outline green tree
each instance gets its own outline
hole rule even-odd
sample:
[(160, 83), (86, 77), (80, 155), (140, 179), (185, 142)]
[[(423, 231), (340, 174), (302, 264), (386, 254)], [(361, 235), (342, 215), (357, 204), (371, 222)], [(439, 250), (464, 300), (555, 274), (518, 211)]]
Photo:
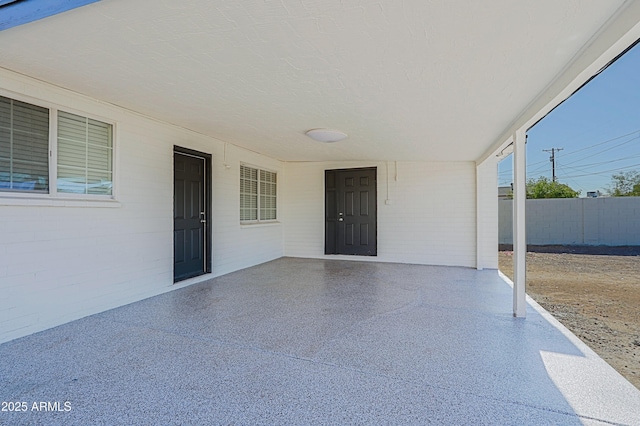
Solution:
[(629, 171), (616, 174), (613, 174), (611, 178), (611, 184), (606, 191), (612, 196), (640, 196), (640, 172), (636, 171)]
[(576, 191), (567, 185), (557, 182), (541, 176), (537, 179), (529, 179), (526, 184), (527, 194), (527, 198), (537, 199), (546, 198), (575, 198), (579, 196), (581, 191)]

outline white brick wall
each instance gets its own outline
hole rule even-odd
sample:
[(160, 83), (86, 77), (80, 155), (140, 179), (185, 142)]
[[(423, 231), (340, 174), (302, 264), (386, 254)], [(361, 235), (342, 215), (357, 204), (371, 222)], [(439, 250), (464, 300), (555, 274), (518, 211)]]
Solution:
[(173, 146), (177, 145), (212, 154), (213, 173), (212, 204), (212, 277), (280, 257), (283, 253), (281, 224), (241, 227), (239, 223), (239, 165), (241, 161), (278, 172), (280, 181), (283, 169), (281, 162), (229, 145), (227, 151), (228, 170), (223, 165), (224, 144), (220, 141), (149, 119), (0, 69), (0, 90), (5, 97), (17, 93), (41, 101), (103, 117), (116, 122), (116, 203), (68, 203), (33, 200), (34, 206), (26, 205), (28, 201), (0, 197), (0, 342), (9, 340), (107, 309), (177, 288), (173, 282)]
[[(397, 181), (394, 161), (389, 163), (389, 191), (387, 195), (387, 162), (320, 162), (316, 163), (285, 163), (286, 184), (283, 188), (286, 198), (284, 251), (286, 256), (341, 258), (341, 256), (324, 256), (324, 170), (358, 167), (378, 167), (378, 256), (369, 258), (359, 257), (357, 259), (409, 263), (476, 267), (476, 205), (475, 164), (468, 162), (437, 162), (433, 163), (397, 162)], [(384, 204), (387, 198), (391, 200), (391, 205)]]

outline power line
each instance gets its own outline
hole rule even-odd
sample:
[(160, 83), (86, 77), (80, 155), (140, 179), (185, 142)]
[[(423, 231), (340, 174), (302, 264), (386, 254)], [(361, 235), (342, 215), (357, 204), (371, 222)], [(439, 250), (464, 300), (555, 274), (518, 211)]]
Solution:
[(608, 143), (612, 142), (625, 137), (630, 136), (636, 133), (640, 133), (640, 129), (639, 129), (630, 133), (623, 135), (594, 144), (574, 151), (569, 151), (565, 153), (565, 157), (571, 155), (589, 149)]
[(632, 138), (614, 146), (608, 148), (604, 150), (600, 151), (597, 152), (573, 161), (565, 164), (573, 164), (578, 162), (595, 156), (619, 147), (627, 144), (637, 139), (640, 139), (640, 134)]
[(621, 167), (613, 169), (601, 171), (599, 172), (594, 172), (580, 175), (568, 176), (564, 178), (574, 178), (586, 176), (590, 176), (596, 174), (601, 174), (619, 171), (622, 170), (640, 166), (640, 162), (639, 164), (630, 165), (630, 166)]
[(563, 165), (562, 167), (563, 169), (566, 168), (573, 169), (571, 170), (575, 173), (576, 171), (582, 173), (595, 175), (602, 174), (599, 172), (595, 172), (589, 171), (576, 167)]
[(544, 172), (548, 169), (545, 168), (547, 167), (546, 164), (548, 160), (544, 160), (545, 165), (543, 166), (538, 167), (532, 170), (527, 170), (527, 174), (532, 175), (533, 175)]
[[(626, 145), (640, 138), (640, 128), (632, 132), (602, 141), (576, 150), (567, 151), (563, 155), (563, 159), (570, 156), (604, 145), (613, 143), (632, 136), (631, 138), (599, 151), (582, 157), (564, 164), (558, 164), (555, 158), (555, 153), (561, 149), (554, 148), (542, 151), (551, 152), (553, 159), (549, 159), (552, 163), (552, 168), (557, 168), (559, 172), (555, 179), (561, 178), (564, 179), (591, 176), (609, 176), (608, 173), (629, 169), (638, 165), (627, 166), (601, 171), (588, 171), (580, 168), (594, 167), (617, 162), (634, 159), (640, 156), (640, 154), (605, 161), (595, 162), (584, 164), (576, 164), (585, 160)], [(544, 164), (548, 160), (542, 160), (527, 164), (527, 175), (530, 176), (544, 171), (546, 167), (542, 166), (533, 168), (532, 167)], [(498, 178), (501, 183), (510, 183), (513, 172), (511, 168), (498, 172)], [(567, 176), (567, 168), (582, 173), (574, 176)]]
[[(541, 160), (543, 161), (538, 161), (534, 163), (528, 164), (527, 165), (527, 173), (533, 173), (529, 171), (529, 168), (536, 165), (544, 163), (547, 163), (547, 160)], [(506, 169), (508, 170), (503, 170), (503, 171), (498, 174), (501, 174), (512, 173), (512, 169)], [(533, 172), (538, 171), (540, 171), (544, 169), (544, 167), (538, 167), (540, 168), (536, 168)]]
[[(527, 163), (527, 168), (529, 168), (536, 165), (540, 164), (545, 163), (548, 161), (546, 160), (542, 160), (534, 163)], [(513, 170), (512, 169), (508, 169), (509, 172)], [(500, 173), (505, 173), (506, 171), (504, 171)]]
[[(621, 161), (625, 161), (634, 158), (640, 157), (640, 154), (635, 154), (637, 155), (632, 155), (627, 157), (614, 159), (612, 160), (605, 161), (593, 163), (583, 164), (579, 166), (581, 167), (588, 167), (602, 165)], [(561, 166), (574, 169), (578, 169), (579, 168), (573, 166), (569, 166), (565, 164)]]
[[(564, 176), (562, 178), (563, 181), (568, 181), (572, 182), (574, 186), (573, 189), (576, 189), (587, 192), (586, 185), (581, 184), (577, 181), (570, 177)], [(559, 165), (558, 170), (563, 172), (564, 174), (564, 167)]]
[(566, 179), (572, 182), (578, 190), (583, 191), (585, 190), (585, 187), (582, 185), (581, 185), (576, 181), (572, 179)]
[[(600, 142), (577, 150), (571, 151), (567, 151), (564, 155), (565, 158), (572, 155), (604, 144), (613, 142), (628, 136), (638, 133), (637, 136), (614, 146), (598, 152), (568, 163), (566, 164), (575, 164), (575, 163), (594, 156), (624, 145), (636, 139), (640, 138), (640, 129), (627, 134), (623, 135)], [(535, 166), (539, 164), (546, 163), (547, 160), (542, 160), (534, 163), (527, 164), (528, 168)], [(539, 167), (532, 171), (528, 171), (528, 173), (533, 173), (545, 170), (543, 167)], [(511, 173), (513, 169), (508, 169), (499, 173), (502, 174)], [(550, 150), (542, 150), (548, 152)]]
[[(579, 165), (579, 167), (574, 166), (570, 166), (566, 164), (556, 164), (556, 169), (561, 170), (566, 168), (581, 172), (585, 174), (602, 175), (604, 172), (594, 171), (590, 172), (582, 168), (585, 167), (593, 167), (601, 165), (609, 164), (617, 162), (631, 160), (640, 157), (640, 153), (627, 157), (610, 160)], [(508, 170), (498, 173), (498, 178), (502, 177), (503, 182), (509, 179), (502, 176), (508, 175), (510, 180), (511, 173), (512, 175), (512, 170)], [(527, 170), (527, 175), (533, 175), (538, 172), (543, 170), (543, 168), (538, 168), (533, 170)], [(557, 174), (557, 178), (560, 176)], [(614, 171), (618, 169), (613, 169)]]

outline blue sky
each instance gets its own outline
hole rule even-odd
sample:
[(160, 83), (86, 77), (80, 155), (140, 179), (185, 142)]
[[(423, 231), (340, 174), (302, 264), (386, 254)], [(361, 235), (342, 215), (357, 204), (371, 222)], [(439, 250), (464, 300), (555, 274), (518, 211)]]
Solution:
[[(611, 182), (611, 174), (634, 170), (640, 171), (640, 43), (628, 52), (529, 130), (527, 148), (527, 178), (552, 177), (550, 154), (543, 149), (564, 148), (556, 154), (556, 175), (559, 182), (567, 184), (574, 189), (582, 191), (581, 196), (585, 196), (587, 191), (599, 190), (604, 192)], [(512, 181), (512, 155), (499, 164), (498, 186), (508, 186)]]

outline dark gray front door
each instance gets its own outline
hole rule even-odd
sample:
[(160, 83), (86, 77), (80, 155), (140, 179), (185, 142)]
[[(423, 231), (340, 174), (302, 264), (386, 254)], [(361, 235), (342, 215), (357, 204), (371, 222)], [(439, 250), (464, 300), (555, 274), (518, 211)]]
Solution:
[(208, 265), (206, 257), (209, 213), (206, 192), (207, 159), (206, 158), (175, 151), (174, 156), (174, 281), (179, 281), (191, 277), (207, 273)]
[(367, 168), (364, 169), (326, 170), (325, 178), (325, 254), (337, 254), (377, 256), (377, 197), (376, 168)]

